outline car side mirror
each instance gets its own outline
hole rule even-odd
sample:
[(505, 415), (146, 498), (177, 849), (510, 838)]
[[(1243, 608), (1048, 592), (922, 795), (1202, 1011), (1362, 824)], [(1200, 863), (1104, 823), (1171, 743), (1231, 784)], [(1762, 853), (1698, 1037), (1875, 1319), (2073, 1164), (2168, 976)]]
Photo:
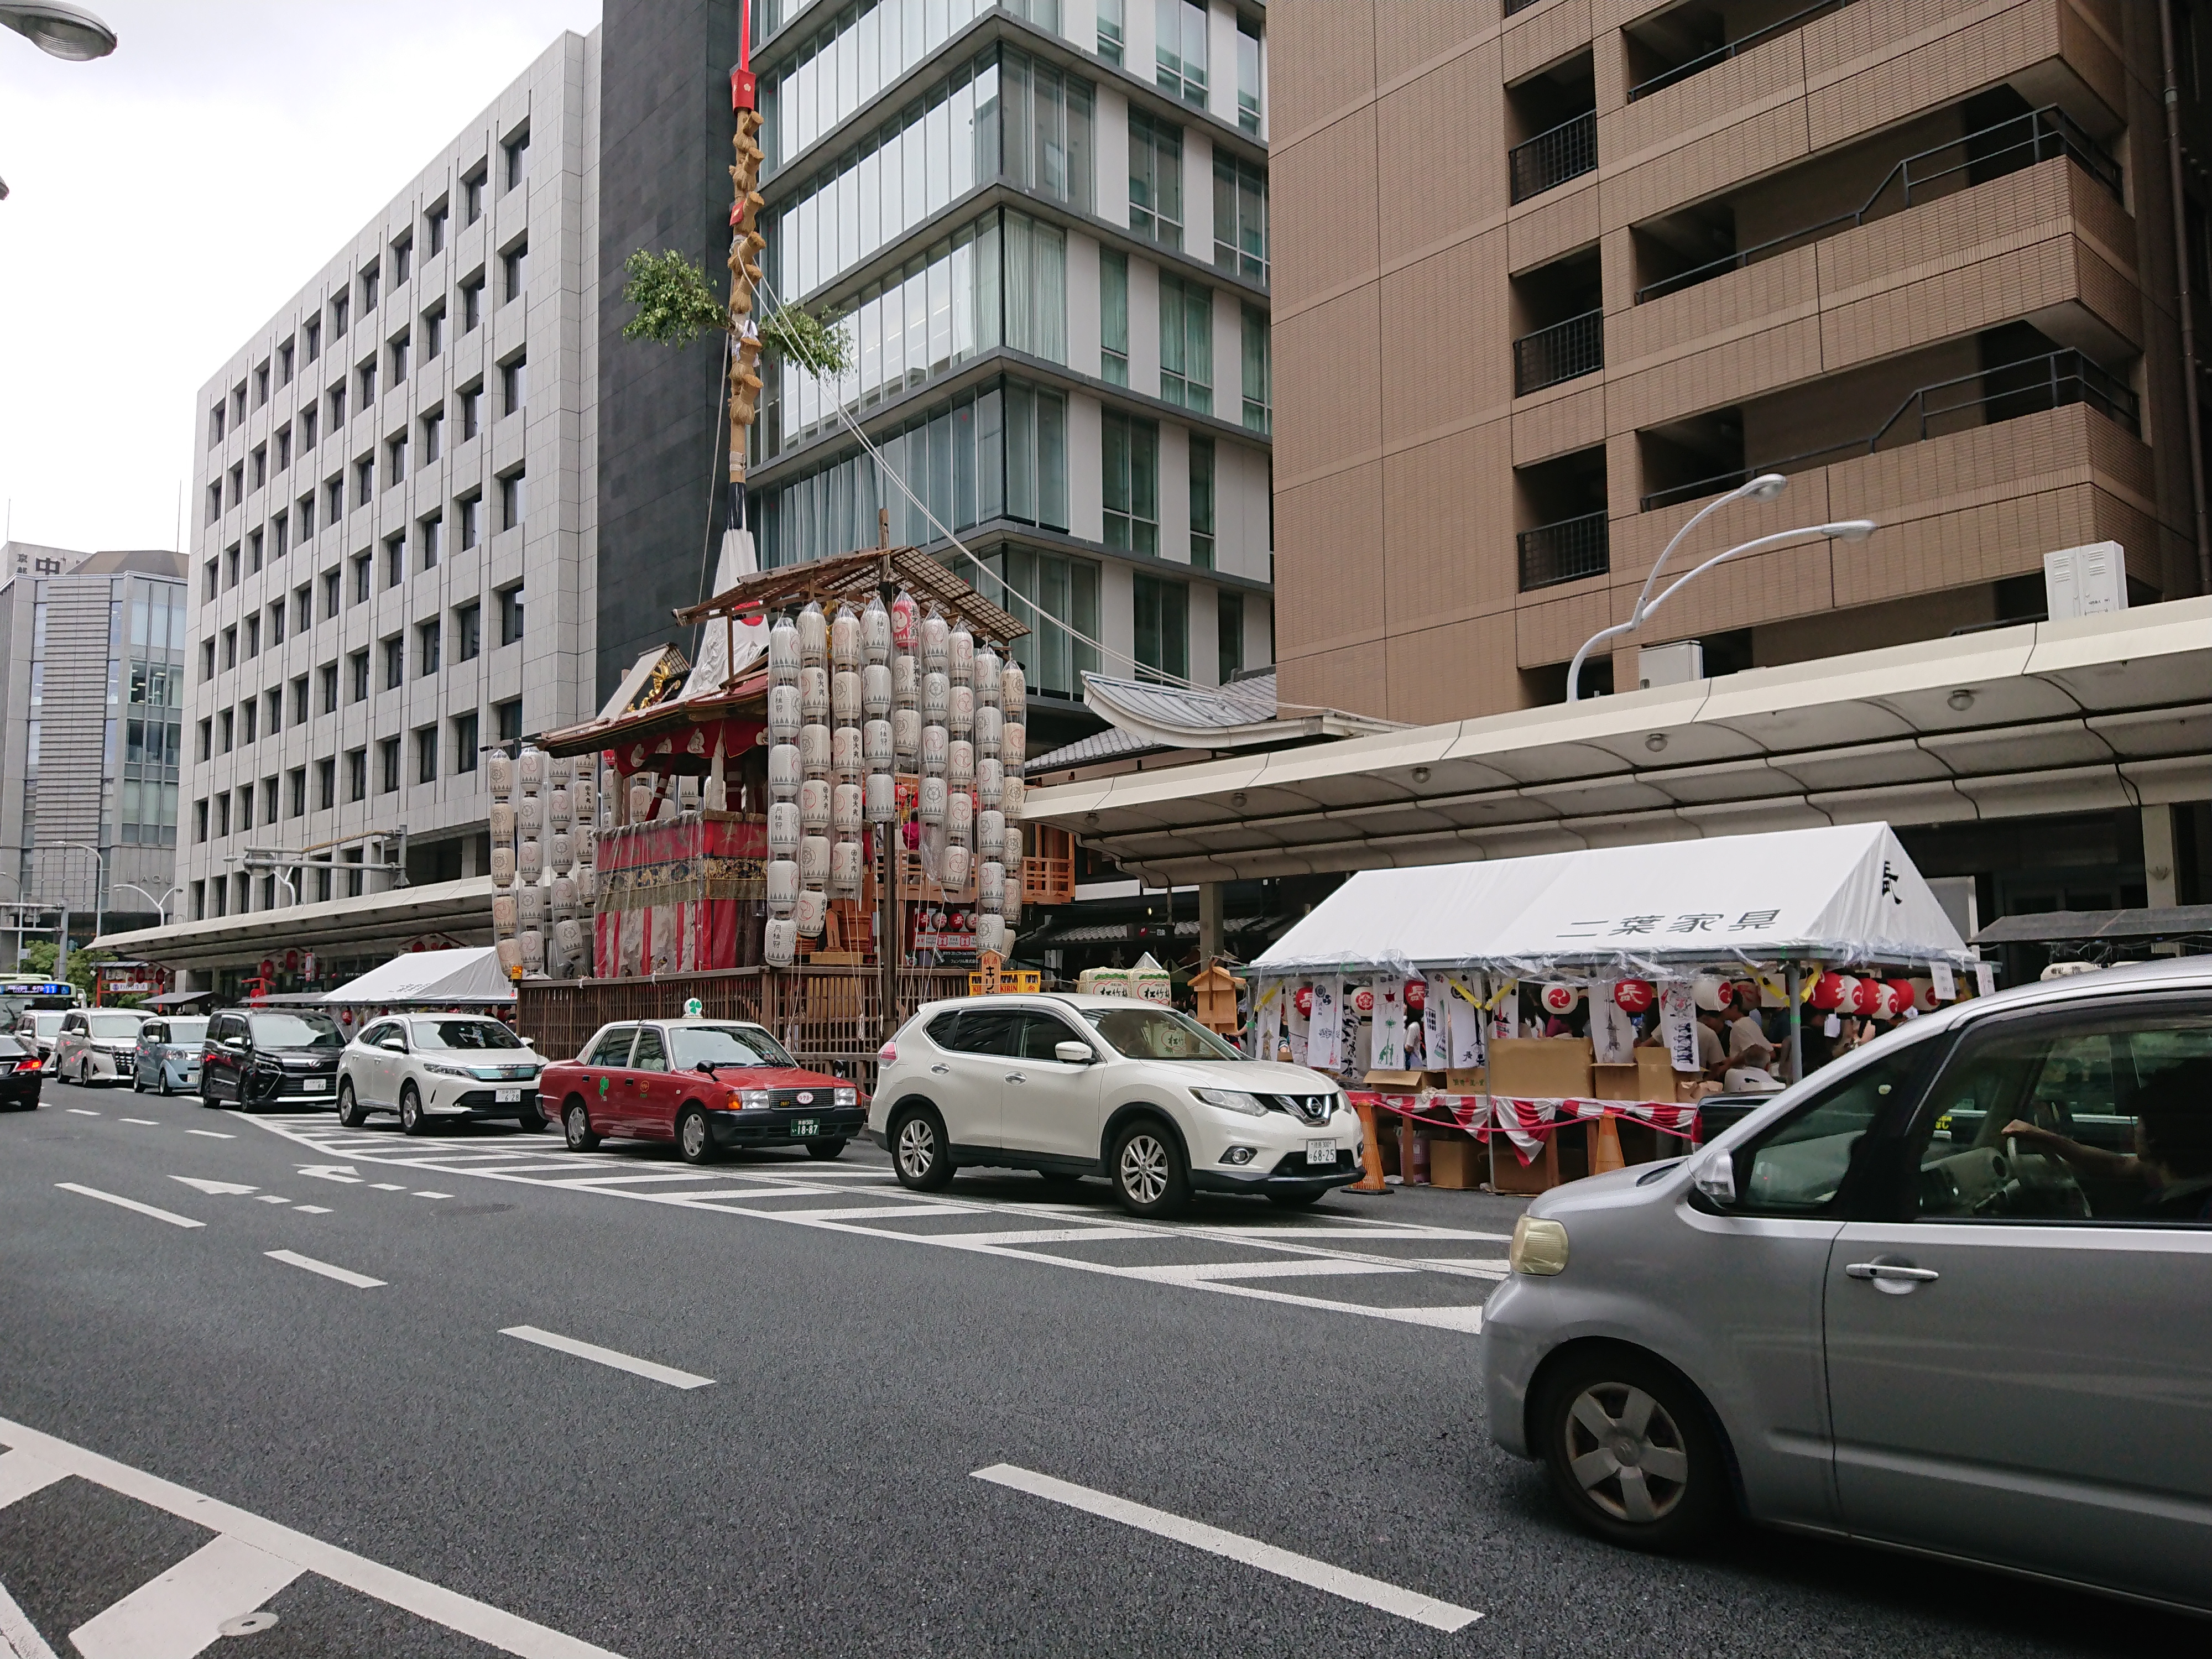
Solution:
[(1695, 1190), (1717, 1204), (1726, 1206), (1735, 1203), (1737, 1195), (1732, 1157), (1724, 1150), (1709, 1153), (1696, 1168), (1692, 1176), (1692, 1185)]
[(1095, 1055), (1090, 1046), (1079, 1041), (1060, 1042), (1055, 1045), (1054, 1054), (1058, 1062), (1073, 1065), (1088, 1065), (1093, 1061)]

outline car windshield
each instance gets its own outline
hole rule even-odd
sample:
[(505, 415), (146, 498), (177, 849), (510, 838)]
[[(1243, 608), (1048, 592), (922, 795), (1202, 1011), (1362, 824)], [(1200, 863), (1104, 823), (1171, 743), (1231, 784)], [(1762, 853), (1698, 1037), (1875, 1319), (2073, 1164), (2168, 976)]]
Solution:
[(29, 1023), (31, 1027), (40, 1037), (50, 1037), (58, 1034), (65, 1015), (60, 1012), (40, 1012), (33, 1013)]
[(1248, 1058), (1214, 1033), (1179, 1012), (1154, 1006), (1133, 1005), (1123, 1008), (1089, 1008), (1083, 1010), (1085, 1018), (1111, 1047), (1126, 1057), (1172, 1060), (1237, 1061)]
[(318, 1012), (300, 1013), (261, 1013), (252, 1016), (249, 1023), (256, 1046), (276, 1048), (343, 1048), (347, 1040), (331, 1017)]
[(126, 1012), (95, 1013), (88, 1016), (89, 1034), (95, 1038), (115, 1039), (135, 1037), (144, 1023), (145, 1016)]
[(496, 1020), (455, 1018), (410, 1022), (413, 1046), (419, 1050), (515, 1050), (525, 1047), (514, 1034)]
[(210, 1021), (204, 1018), (178, 1018), (167, 1021), (167, 1042), (173, 1044), (198, 1044), (204, 1040)]
[(667, 1027), (676, 1070), (692, 1070), (702, 1065), (792, 1066), (794, 1062), (786, 1051), (762, 1028), (746, 1025), (683, 1025)]

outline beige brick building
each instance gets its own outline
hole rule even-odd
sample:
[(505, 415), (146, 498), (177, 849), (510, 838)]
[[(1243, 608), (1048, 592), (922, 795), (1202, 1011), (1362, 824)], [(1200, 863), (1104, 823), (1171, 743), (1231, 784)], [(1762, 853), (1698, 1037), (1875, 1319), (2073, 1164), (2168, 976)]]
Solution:
[[(2158, 6), (2123, 0), (1285, 0), (1271, 8), (1278, 652), (1283, 699), (1427, 723), (1559, 701), (1567, 659), (1594, 629), (1623, 619), (1659, 548), (1698, 506), (1758, 471), (1790, 476), (1779, 501), (1723, 508), (1689, 552), (1819, 520), (1870, 516), (1883, 527), (1863, 544), (1818, 543), (1745, 559), (1685, 592), (1639, 643), (1701, 638), (1711, 672), (1928, 639), (2043, 611), (2042, 555), (2097, 539), (2123, 543), (2135, 603), (2199, 592), (2197, 501), (2184, 383)], [(2191, 9), (2178, 7), (2185, 136), (2201, 119)], [(2208, 325), (2203, 223), (2191, 209), (2195, 304)], [(1634, 644), (1610, 664), (1618, 684), (1636, 684)]]

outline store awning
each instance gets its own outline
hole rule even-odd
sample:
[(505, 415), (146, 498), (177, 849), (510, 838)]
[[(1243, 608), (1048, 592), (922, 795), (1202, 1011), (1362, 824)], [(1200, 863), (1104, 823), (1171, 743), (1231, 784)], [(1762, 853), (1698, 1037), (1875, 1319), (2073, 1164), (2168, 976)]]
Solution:
[(1654, 975), (1686, 965), (1787, 962), (1966, 964), (1974, 958), (1888, 826), (1879, 823), (1357, 873), (1249, 966), (1258, 974), (1478, 968), (1528, 974), (1554, 967)]
[(500, 968), (494, 946), (404, 953), (322, 995), (319, 1000), (327, 1004), (356, 1006), (416, 1004), (488, 1006), (510, 1004), (515, 1000), (514, 988)]
[(1842, 823), (1929, 823), (2112, 809), (2212, 798), (2212, 598), (2196, 598), (2062, 623), (2023, 625), (1560, 705), (1031, 790), (1025, 816), (1072, 830), (1086, 846), (1156, 885), (1413, 866)]
[(327, 957), (402, 951), (411, 939), (429, 932), (491, 941), (493, 885), (489, 874), (448, 882), (406, 886), (355, 897), (214, 917), (100, 937), (94, 945), (141, 955), (172, 969), (231, 969), (294, 949)]
[(2139, 943), (2212, 937), (2212, 904), (2093, 911), (2057, 911), (2009, 915), (1997, 920), (1977, 932), (1973, 942), (1978, 945), (2076, 943)]

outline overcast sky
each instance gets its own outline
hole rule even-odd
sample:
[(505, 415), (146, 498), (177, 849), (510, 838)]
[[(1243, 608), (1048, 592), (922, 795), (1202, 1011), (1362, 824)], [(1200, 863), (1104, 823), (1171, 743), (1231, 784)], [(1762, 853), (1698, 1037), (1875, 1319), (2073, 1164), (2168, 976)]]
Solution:
[(88, 0), (120, 37), (115, 53), (94, 64), (64, 63), (0, 28), (0, 173), (12, 193), (0, 206), (0, 496), (12, 538), (84, 550), (176, 546), (179, 484), (190, 484), (197, 389), (228, 355), (565, 28), (585, 33), (599, 21), (598, 0)]

